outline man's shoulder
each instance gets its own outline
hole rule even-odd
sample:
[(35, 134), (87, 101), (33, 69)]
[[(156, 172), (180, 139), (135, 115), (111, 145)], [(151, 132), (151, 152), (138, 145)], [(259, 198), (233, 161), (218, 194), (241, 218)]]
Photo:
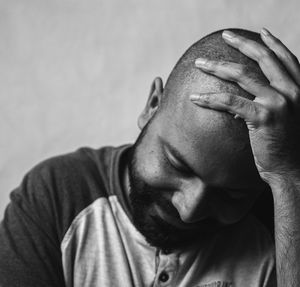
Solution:
[(67, 190), (71, 187), (75, 188), (85, 183), (87, 188), (91, 184), (102, 185), (100, 184), (106, 185), (113, 162), (126, 146), (114, 147), (110, 146), (106, 146), (98, 149), (87, 147), (83, 147), (76, 150), (76, 151), (60, 155), (49, 158), (41, 162), (34, 167), (26, 174), (25, 178), (28, 178), (34, 181), (41, 181), (48, 187), (58, 188), (61, 192)]
[(36, 218), (37, 221), (46, 222), (50, 221), (59, 223), (59, 230), (57, 230), (61, 238), (71, 223), (78, 214), (99, 198), (103, 197), (107, 197), (112, 193), (110, 184), (114, 175), (113, 166), (118, 164), (117, 160), (126, 148), (126, 146), (115, 147), (108, 146), (96, 149), (85, 147), (73, 152), (53, 157), (45, 160), (38, 164), (26, 174), (20, 186), (11, 193), (11, 205), (20, 207), (31, 216)]
[(108, 164), (109, 159), (115, 151), (116, 151), (122, 147), (105, 146), (100, 148), (96, 149), (89, 147), (82, 147), (72, 152), (67, 153), (51, 157), (44, 160), (37, 164), (29, 173), (39, 173), (43, 174), (46, 172), (55, 172), (58, 176), (61, 172), (66, 173), (71, 173), (77, 170), (84, 170), (95, 166), (96, 163), (100, 163), (102, 160), (102, 164)]

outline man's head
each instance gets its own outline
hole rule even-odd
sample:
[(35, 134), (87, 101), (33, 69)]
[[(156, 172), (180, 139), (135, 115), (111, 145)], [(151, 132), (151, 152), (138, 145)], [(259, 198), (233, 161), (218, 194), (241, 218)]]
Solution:
[[(196, 237), (202, 237), (222, 227), (236, 223), (244, 217), (252, 206), (259, 193), (265, 186), (259, 176), (254, 164), (247, 131), (245, 124), (240, 120), (236, 120), (228, 113), (214, 111), (197, 107), (189, 99), (190, 95), (196, 93), (232, 93), (249, 98), (254, 98), (233, 83), (226, 82), (204, 73), (195, 67), (194, 63), (197, 58), (201, 57), (217, 60), (231, 61), (243, 64), (257, 77), (263, 77), (258, 65), (253, 61), (226, 44), (221, 37), (222, 31), (218, 31), (205, 37), (190, 47), (179, 60), (172, 71), (164, 88), (161, 79), (157, 78), (153, 82), (147, 104), (139, 119), (138, 124), (142, 131), (132, 150), (129, 172), (131, 191), (130, 195), (134, 222), (150, 243), (159, 247), (180, 247)], [(259, 35), (253, 32), (235, 29), (234, 32), (257, 41), (261, 41)]]

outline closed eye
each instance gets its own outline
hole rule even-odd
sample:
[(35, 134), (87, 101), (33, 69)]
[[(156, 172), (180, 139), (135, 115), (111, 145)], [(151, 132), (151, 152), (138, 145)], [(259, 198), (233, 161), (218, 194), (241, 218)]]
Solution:
[(164, 152), (165, 158), (167, 161), (169, 166), (174, 169), (179, 173), (184, 175), (185, 176), (191, 176), (193, 173), (191, 169), (189, 168), (177, 158), (166, 148), (164, 148)]

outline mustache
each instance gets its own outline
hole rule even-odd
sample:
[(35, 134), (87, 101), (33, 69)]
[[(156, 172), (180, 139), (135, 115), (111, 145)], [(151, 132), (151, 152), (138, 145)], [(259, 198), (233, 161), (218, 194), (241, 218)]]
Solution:
[[(170, 199), (170, 195), (173, 191), (162, 189), (155, 189), (150, 186), (146, 183), (139, 182), (135, 181), (134, 189), (130, 187), (130, 191), (129, 196), (133, 204), (135, 204), (141, 207), (147, 208), (154, 204), (161, 208), (163, 210), (169, 215), (180, 220), (180, 216), (177, 210), (172, 203)], [(164, 194), (168, 194), (168, 197), (164, 196)]]

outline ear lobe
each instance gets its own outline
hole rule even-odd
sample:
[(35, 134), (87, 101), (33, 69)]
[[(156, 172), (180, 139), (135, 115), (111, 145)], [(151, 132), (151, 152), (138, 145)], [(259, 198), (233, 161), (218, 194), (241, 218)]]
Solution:
[(161, 78), (160, 77), (156, 77), (152, 83), (150, 90), (149, 96), (145, 107), (138, 119), (138, 125), (140, 129), (142, 129), (154, 115), (160, 105), (162, 96), (163, 96), (163, 82)]

